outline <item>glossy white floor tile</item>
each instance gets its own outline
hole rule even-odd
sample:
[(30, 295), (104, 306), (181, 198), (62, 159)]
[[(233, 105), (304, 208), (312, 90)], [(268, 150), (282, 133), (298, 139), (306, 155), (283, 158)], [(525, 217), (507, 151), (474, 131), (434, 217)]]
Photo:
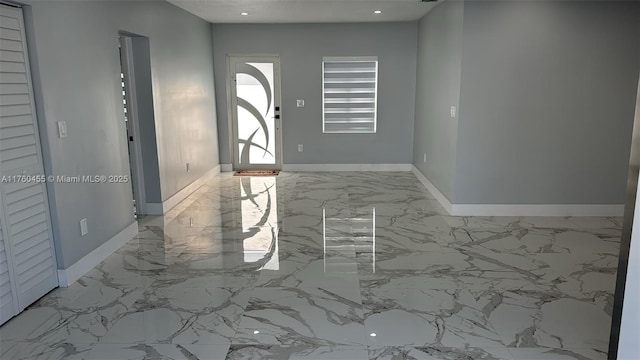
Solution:
[(472, 347), (485, 349), (490, 348), (504, 348), (503, 343), (483, 312), (482, 303), (476, 300), (478, 295), (464, 289), (446, 290), (418, 289), (391, 289), (383, 287), (374, 289), (369, 288), (363, 290), (364, 305), (366, 314), (365, 325), (368, 335), (367, 339), (369, 345), (398, 346), (410, 345), (418, 347), (431, 346), (450, 348), (461, 348)]
[(0, 359), (28, 359), (342, 359), (501, 359), (522, 360), (605, 359), (606, 355), (621, 226), (618, 218), (506, 217), (452, 217), (447, 214), (411, 173), (282, 173), (277, 177), (234, 177), (224, 173), (210, 181), (164, 216), (142, 218), (137, 236), (69, 288), (55, 290), (0, 328)]
[(276, 359), (305, 360), (309, 359), (320, 360), (364, 360), (369, 359), (366, 347), (348, 346), (342, 346), (338, 345), (334, 346), (302, 345), (292, 346), (267, 345), (232, 345), (226, 358), (228, 360)]
[(294, 288), (255, 288), (252, 297), (238, 328), (232, 344), (260, 344), (293, 345), (310, 344), (326, 346), (343, 345), (365, 345), (365, 330), (363, 322), (363, 313), (360, 293), (358, 287), (338, 287), (334, 284), (324, 287)]
[(382, 347), (370, 346), (368, 355), (370, 360), (442, 360), (475, 359), (510, 360), (515, 360), (510, 353), (505, 347), (484, 349), (478, 348), (461, 347), (455, 348), (429, 347), (417, 347), (407, 346), (389, 347), (391, 346)]
[(66, 342), (59, 342), (54, 344), (34, 342), (0, 342), (0, 359), (35, 359), (39, 360), (52, 359), (65, 359), (74, 360), (87, 359), (89, 354), (95, 346), (95, 344), (73, 344)]
[(121, 359), (136, 360), (159, 359), (192, 360), (190, 359), (224, 359), (229, 349), (229, 345), (181, 345), (159, 344), (142, 343), (140, 344), (98, 344), (90, 351), (86, 355), (83, 359), (92, 360), (108, 360)]

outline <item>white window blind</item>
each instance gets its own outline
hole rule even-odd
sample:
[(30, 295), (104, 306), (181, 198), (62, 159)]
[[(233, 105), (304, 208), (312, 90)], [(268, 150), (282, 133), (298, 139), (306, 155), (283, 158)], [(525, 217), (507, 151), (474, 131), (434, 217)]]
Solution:
[(324, 57), (323, 62), (323, 133), (375, 133), (377, 117), (377, 85), (378, 63), (377, 57)]

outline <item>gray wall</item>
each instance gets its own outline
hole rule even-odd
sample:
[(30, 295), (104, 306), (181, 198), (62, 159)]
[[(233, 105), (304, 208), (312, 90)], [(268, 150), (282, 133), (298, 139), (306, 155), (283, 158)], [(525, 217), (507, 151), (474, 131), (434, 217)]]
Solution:
[(477, 204), (621, 204), (624, 200), (639, 63), (638, 34), (638, 2), (592, 1), (467, 1), (464, 8), (463, 53), (454, 203)]
[[(457, 118), (450, 118), (450, 106), (458, 106), (460, 94), (463, 19), (464, 3), (459, 1), (448, 1), (433, 9), (419, 22), (418, 37), (416, 100), (413, 152), (413, 164), (450, 200), (452, 199), (458, 128)], [(425, 152), (428, 160), (424, 162)]]
[[(129, 169), (119, 81), (118, 31), (125, 31), (149, 37), (160, 178), (163, 200), (168, 198), (218, 164), (217, 141), (213, 80), (212, 39), (208, 23), (168, 3), (159, 1), (131, 2), (101, 1), (29, 1), (28, 28), (35, 82), (40, 126), (45, 145), (45, 160), (47, 171), (57, 175), (129, 174)], [(54, 184), (49, 186), (54, 214), (54, 230), (59, 267), (66, 268), (132, 223), (131, 184)], [(56, 124), (59, 120), (67, 121), (68, 138), (57, 139)], [(85, 216), (88, 220), (89, 234), (81, 238), (78, 223)], [(187, 161), (191, 163), (191, 172), (187, 174), (184, 167)]]
[[(231, 163), (228, 123), (226, 81), (227, 71), (226, 54), (279, 54), (281, 61), (283, 147), (283, 160), (284, 164), (329, 163), (410, 163), (412, 154), (416, 57), (416, 22), (408, 23), (270, 25), (213, 25), (215, 75), (219, 123), (218, 121), (221, 163)], [(362, 56), (374, 55), (379, 57), (378, 130), (375, 134), (322, 134), (321, 64), (323, 56)], [(296, 108), (296, 99), (305, 99), (305, 108)], [(297, 144), (304, 144), (304, 153), (297, 152)]]

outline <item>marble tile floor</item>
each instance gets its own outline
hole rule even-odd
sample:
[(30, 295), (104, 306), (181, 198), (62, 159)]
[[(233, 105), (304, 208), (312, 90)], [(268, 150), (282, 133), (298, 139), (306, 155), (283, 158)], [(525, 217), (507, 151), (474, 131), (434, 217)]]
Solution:
[(1, 360), (34, 359), (330, 359), (349, 360), (372, 359), (504, 359), (521, 360), (606, 359), (621, 223), (619, 218), (450, 217), (411, 173), (282, 173), (277, 177), (234, 177), (227, 173), (216, 177), (163, 217), (147, 217), (139, 221), (139, 234), (71, 287), (56, 289), (0, 328), (0, 356)]

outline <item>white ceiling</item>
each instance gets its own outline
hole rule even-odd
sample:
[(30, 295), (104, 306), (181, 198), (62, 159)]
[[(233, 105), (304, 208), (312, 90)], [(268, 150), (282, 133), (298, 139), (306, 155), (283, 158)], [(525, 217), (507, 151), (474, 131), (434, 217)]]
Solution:
[[(193, 14), (213, 23), (316, 23), (339, 22), (369, 22), (410, 21), (419, 19), (438, 3), (434, 2), (422, 2), (418, 0), (167, 0)], [(381, 10), (382, 14), (374, 14), (374, 10)], [(242, 16), (241, 12), (247, 12), (249, 16)]]

